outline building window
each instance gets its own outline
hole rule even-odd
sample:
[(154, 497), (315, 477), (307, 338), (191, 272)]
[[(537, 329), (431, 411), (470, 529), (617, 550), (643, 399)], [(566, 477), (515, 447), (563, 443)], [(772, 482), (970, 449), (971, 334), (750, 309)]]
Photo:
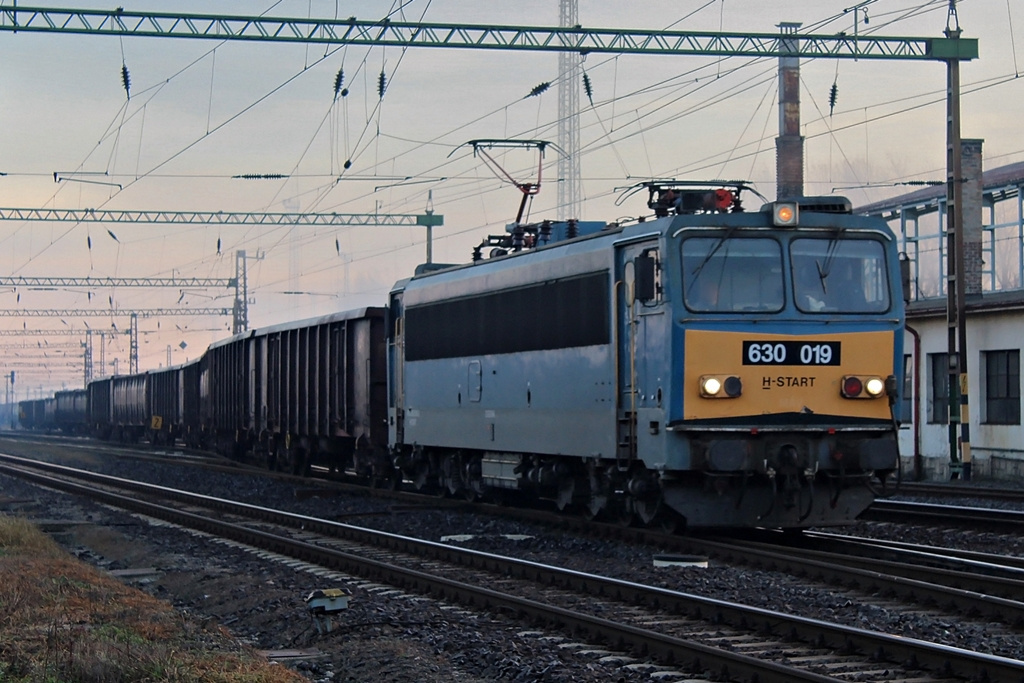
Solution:
[(913, 356), (907, 353), (904, 357), (904, 370), (903, 383), (901, 397), (901, 423), (905, 425), (912, 425), (917, 418), (914, 413), (913, 401), (914, 379), (914, 375)]
[(934, 353), (928, 355), (929, 379), (929, 394), (928, 399), (929, 403), (928, 422), (935, 424), (948, 424), (949, 416), (949, 370), (947, 353)]
[(985, 408), (986, 406), (985, 422), (989, 424), (1002, 424), (1015, 425), (1020, 424), (1020, 383), (1019, 350), (1005, 350), (1003, 351), (988, 351), (984, 353), (986, 369)]

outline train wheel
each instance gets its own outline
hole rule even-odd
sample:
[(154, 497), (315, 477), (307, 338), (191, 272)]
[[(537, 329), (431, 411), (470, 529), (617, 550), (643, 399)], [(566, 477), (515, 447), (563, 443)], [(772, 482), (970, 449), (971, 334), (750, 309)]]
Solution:
[(632, 500), (634, 510), (644, 525), (650, 526), (664, 511), (663, 499), (659, 496), (655, 498), (637, 499)]
[(623, 500), (607, 507), (605, 513), (609, 522), (625, 528), (633, 525), (636, 517), (629, 500)]
[(583, 514), (585, 518), (592, 521), (600, 517), (607, 507), (608, 502), (608, 498), (607, 494), (592, 492), (586, 504), (583, 508)]
[(463, 495), (468, 502), (473, 502), (485, 496), (489, 496), (493, 489), (484, 484), (482, 476), (482, 468), (480, 458), (469, 455), (464, 455), (459, 461), (462, 480), (464, 484)]
[(292, 449), (294, 456), (292, 464), (293, 468), (293, 473), (300, 476), (306, 477), (310, 476), (311, 472), (312, 455), (308, 449), (300, 447)]
[(428, 462), (422, 461), (416, 464), (416, 469), (411, 479), (414, 489), (419, 492), (425, 492), (435, 485), (437, 481), (433, 481), (434, 477), (431, 476), (430, 466)]
[(677, 513), (664, 504), (663, 500), (660, 496), (655, 499), (642, 499), (634, 501), (634, 509), (641, 522), (648, 528), (657, 529), (669, 534), (674, 533), (679, 529), (681, 521)]
[(442, 492), (446, 492), (452, 496), (457, 496), (465, 493), (466, 487), (462, 475), (461, 458), (455, 454), (448, 454), (443, 457), (441, 465)]
[(271, 469), (278, 471), (284, 471), (287, 469), (288, 457), (288, 449), (280, 442), (273, 447), (271, 456), (272, 460)]
[(576, 481), (574, 477), (569, 476), (564, 478), (559, 482), (558, 493), (555, 502), (558, 510), (564, 512), (573, 505), (576, 488)]
[(389, 470), (375, 471), (371, 477), (370, 482), (371, 488), (374, 488), (393, 491), (398, 489), (402, 479), (400, 471), (396, 468), (392, 468)]

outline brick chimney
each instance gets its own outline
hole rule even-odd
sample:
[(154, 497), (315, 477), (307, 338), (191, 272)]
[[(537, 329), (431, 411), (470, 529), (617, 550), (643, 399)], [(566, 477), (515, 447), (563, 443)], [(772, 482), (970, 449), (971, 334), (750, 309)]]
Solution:
[(799, 40), (796, 35), (801, 23), (782, 23), (779, 28), (783, 36), (794, 36), (780, 40), (779, 73), (779, 136), (776, 140), (777, 199), (803, 196), (804, 155), (803, 151), (804, 139), (800, 134), (800, 109), (799, 92), (800, 86), (799, 57), (794, 54), (799, 48)]
[(982, 283), (984, 267), (982, 246), (983, 204), (983, 139), (961, 139), (961, 165), (964, 183), (963, 194), (964, 277), (963, 282), (965, 296), (979, 295), (983, 292)]

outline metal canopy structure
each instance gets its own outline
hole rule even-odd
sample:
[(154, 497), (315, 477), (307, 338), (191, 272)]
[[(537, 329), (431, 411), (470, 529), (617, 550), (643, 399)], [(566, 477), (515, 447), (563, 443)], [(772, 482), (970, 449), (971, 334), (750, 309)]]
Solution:
[[(194, 39), (285, 42), (311, 44), (424, 47), (574, 52), (583, 55), (592, 53), (778, 57), (783, 39), (777, 34), (695, 32), (627, 29), (592, 29), (580, 27), (536, 27), (382, 21), (378, 20), (293, 18), (207, 14), (141, 12), (120, 8), (104, 10), (73, 8), (50, 8), (0, 4), (0, 30), (14, 32), (49, 32)], [(839, 58), (929, 60), (970, 59), (977, 57), (977, 41), (972, 39), (886, 37), (802, 34), (799, 56), (811, 58)]]
[[(982, 287), (986, 294), (1006, 290), (1024, 289), (1024, 161), (984, 171), (982, 178)], [(945, 186), (933, 185), (925, 188), (856, 208), (857, 213), (877, 216), (894, 224), (897, 234), (901, 235), (914, 269), (912, 300), (935, 299), (947, 296), (947, 282), (944, 276), (947, 253), (945, 235), (948, 204)]]

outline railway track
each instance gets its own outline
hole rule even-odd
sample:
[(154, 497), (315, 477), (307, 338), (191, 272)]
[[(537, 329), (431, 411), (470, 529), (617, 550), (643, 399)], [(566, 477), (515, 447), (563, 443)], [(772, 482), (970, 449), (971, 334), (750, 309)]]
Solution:
[[(565, 630), (653, 659), (724, 675), (731, 680), (775, 681), (890, 680), (896, 675), (927, 681), (1024, 679), (1024, 663), (1012, 660), (767, 611), (736, 604), (393, 535), (330, 522), (34, 462), (7, 458), (6, 472), (132, 510), (349, 573), (446, 600), (522, 616), (553, 629)], [(145, 500), (122, 493), (126, 488), (163, 501)], [(288, 532), (267, 528), (267, 524), (289, 528)], [(911, 666), (894, 675), (907, 662)]]
[[(172, 464), (186, 464), (223, 472), (245, 472), (311, 487), (324, 487), (331, 490), (356, 491), (416, 504), (428, 498), (432, 505), (466, 508), (467, 501), (448, 499), (414, 491), (369, 489), (362, 483), (350, 483), (342, 477), (336, 476), (307, 477), (265, 469), (220, 456), (178, 449), (168, 452), (140, 450), (125, 446), (118, 447), (105, 443), (101, 445), (87, 439), (6, 432), (0, 434), (0, 441), (8, 439), (24, 443), (37, 442), (101, 454)], [(860, 516), (860, 520), (896, 523), (918, 522), (969, 525), (984, 525), (986, 529), (1000, 529), (1018, 532), (1024, 529), (1024, 512), (952, 505), (878, 499)], [(573, 530), (585, 530), (628, 540), (653, 539), (663, 542), (667, 535), (656, 530), (630, 527), (619, 524), (594, 525), (592, 520), (575, 518), (569, 515), (552, 513), (542, 509), (517, 509), (484, 503), (476, 503), (482, 510), (499, 509), (504, 516), (513, 515), (560, 525)], [(1024, 490), (910, 482), (902, 484), (901, 492), (908, 495), (932, 495), (961, 499), (965, 497), (1024, 502)]]
[(877, 500), (860, 516), (861, 520), (897, 523), (920, 522), (931, 524), (943, 524), (978, 527), (991, 531), (996, 530), (1019, 533), (1024, 530), (1024, 512), (1019, 511), (977, 507), (967, 507), (960, 505), (942, 505), (931, 503), (885, 500)]
[(972, 615), (1015, 629), (1024, 627), (1024, 603), (1018, 599), (1024, 594), (1024, 569), (1020, 558), (1000, 556), (810, 531), (796, 538), (776, 533), (771, 540), (732, 540), (727, 543), (705, 542), (707, 549), (720, 559), (768, 570), (781, 570), (833, 585), (854, 588), (867, 595), (880, 594), (893, 596), (924, 609), (935, 609), (949, 617)]
[[(1024, 563), (1005, 556), (997, 556), (816, 532), (799, 534), (761, 533), (743, 539), (727, 538), (682, 537), (612, 524), (602, 524), (542, 510), (499, 507), (441, 498), (406, 491), (370, 490), (369, 494), (411, 505), (421, 505), (427, 499), (431, 506), (488, 511), (498, 515), (564, 528), (568, 533), (596, 535), (629, 542), (640, 541), (663, 549), (669, 553), (706, 556), (720, 562), (769, 571), (780, 571), (809, 578), (826, 585), (857, 589), (866, 596), (880, 594), (897, 597), (909, 604), (953, 618), (972, 614), (1009, 627), (1024, 625), (1024, 604), (1016, 599), (1024, 594), (1024, 573), (1019, 569)], [(156, 454), (117, 448), (116, 456), (170, 464), (195, 466), (228, 473), (245, 472), (306, 486), (305, 495), (315, 495), (322, 490), (367, 493), (367, 488), (335, 480), (317, 480), (246, 466), (218, 456), (181, 454)], [(111, 452), (89, 443), (74, 444), (74, 448), (106, 454)], [(906, 521), (902, 512), (908, 506), (901, 503), (895, 507), (897, 520)], [(921, 521), (932, 523), (936, 519), (922, 515)]]
[(899, 488), (899, 494), (909, 496), (923, 496), (957, 500), (968, 499), (982, 499), (1002, 501), (1024, 505), (1024, 489), (1016, 488), (981, 486), (965, 482), (949, 483), (927, 482), (902, 482)]

